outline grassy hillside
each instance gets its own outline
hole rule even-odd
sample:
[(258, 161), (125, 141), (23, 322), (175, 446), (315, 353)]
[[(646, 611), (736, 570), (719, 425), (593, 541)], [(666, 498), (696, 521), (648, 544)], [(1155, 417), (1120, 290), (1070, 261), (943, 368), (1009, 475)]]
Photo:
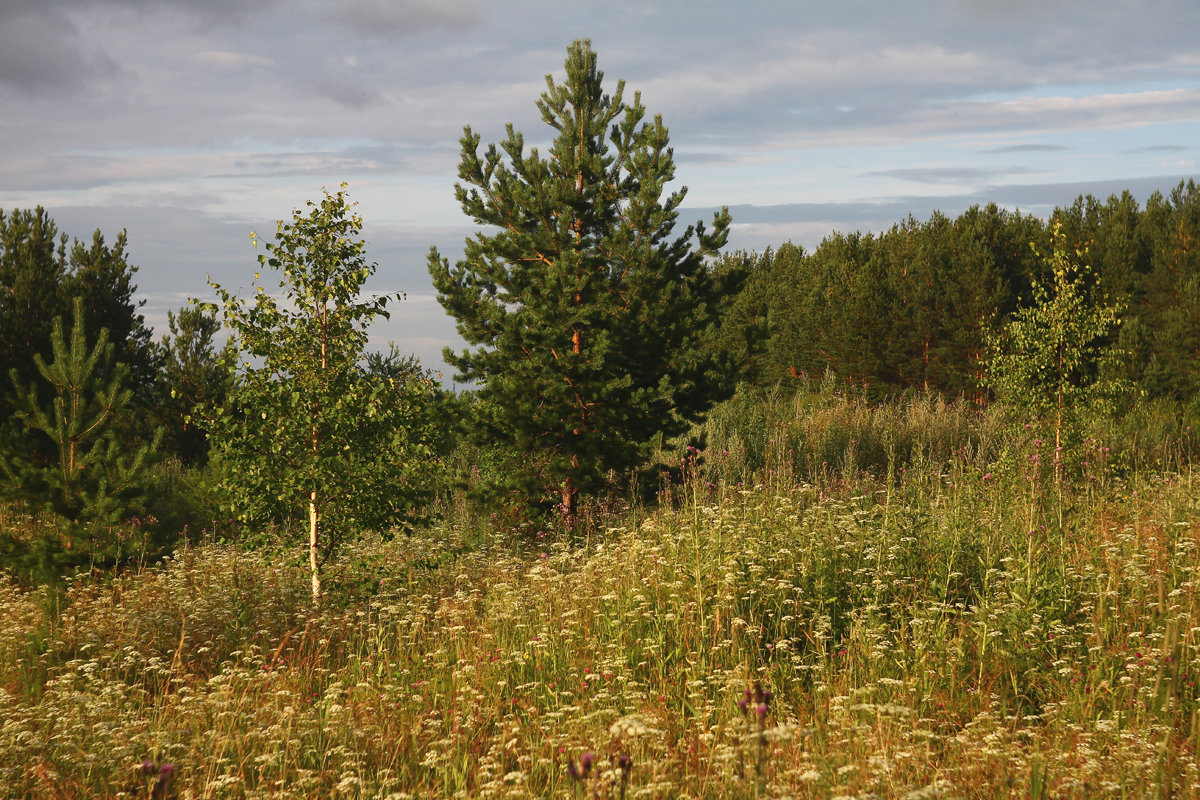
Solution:
[(1042, 482), (1030, 456), (999, 446), (987, 417), (921, 400), (900, 411), (815, 395), (750, 405), (710, 422), (708, 469), (694, 468), (666, 506), (607, 518), (580, 542), (517, 542), (465, 519), (395, 542), (366, 539), (347, 551), (326, 577), (331, 593), (319, 614), (309, 610), (306, 572), (289, 557), (205, 543), (180, 550), (164, 564), (123, 573), (80, 577), (61, 596), (0, 581), (0, 796), (9, 797), (923, 797), (1200, 797), (1200, 481), (1186, 465), (1160, 463), (1183, 444), (1162, 450), (1157, 470), (1113, 469), (1097, 457), (1068, 494), (1059, 497)]

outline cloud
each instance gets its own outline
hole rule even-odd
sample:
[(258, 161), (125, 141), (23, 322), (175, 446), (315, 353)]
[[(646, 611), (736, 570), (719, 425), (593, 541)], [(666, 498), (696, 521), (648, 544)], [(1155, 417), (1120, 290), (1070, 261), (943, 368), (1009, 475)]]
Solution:
[(1142, 202), (1156, 191), (1167, 195), (1183, 180), (1200, 178), (1200, 176), (1183, 173), (1165, 175), (1132, 177), (1130, 178), (1020, 185), (998, 187), (966, 196), (976, 198), (976, 202), (994, 202), (1011, 207), (1019, 207), (1027, 211), (1048, 212), (1057, 206), (1068, 205), (1081, 195), (1090, 195), (1102, 201), (1113, 195), (1119, 195), (1127, 190)]
[(915, 168), (901, 168), (871, 171), (865, 174), (872, 176), (893, 178), (905, 181), (935, 185), (970, 183), (991, 180), (1003, 175), (1026, 174), (1032, 171), (1021, 167), (1015, 167), (1004, 170), (999, 170), (965, 167), (919, 167)]
[(1045, 134), (1144, 127), (1149, 125), (1200, 121), (1200, 89), (1181, 88), (1138, 92), (1097, 94), (1080, 97), (1061, 96), (1039, 97), (1029, 96), (1002, 101), (957, 100), (925, 102), (875, 120), (862, 119), (838, 123), (831, 119), (814, 121), (785, 138), (777, 130), (771, 140), (778, 146), (809, 147), (819, 146), (880, 145), (899, 140), (912, 141), (994, 133)]
[(683, 149), (674, 152), (674, 159), (677, 164), (716, 165), (727, 165), (736, 164), (746, 156), (738, 152), (734, 151), (699, 150)]
[(332, 78), (319, 80), (312, 84), (312, 89), (317, 95), (328, 99), (345, 108), (353, 110), (360, 110), (377, 105), (384, 101), (384, 93), (377, 88), (352, 81)]
[(1068, 150), (1067, 146), (1058, 145), (1031, 143), (1017, 144), (979, 151), (983, 154), (991, 155), (998, 154), (1054, 152), (1060, 152)]
[(80, 87), (112, 76), (117, 70), (116, 62), (101, 48), (85, 42), (73, 22), (55, 11), (37, 12), (23, 7), (0, 15), (0, 84), (32, 98), (49, 91)]
[[(812, 203), (791, 203), (768, 205), (741, 204), (730, 206), (730, 212), (736, 224), (775, 225), (791, 223), (804, 223), (827, 222), (834, 220), (889, 219), (898, 221), (913, 212), (914, 208), (927, 208), (930, 202), (929, 198), (906, 197), (846, 202)], [(698, 215), (702, 218), (708, 218), (716, 209), (683, 209), (681, 217), (688, 219)]]
[[(952, 213), (987, 199), (1042, 212), (1083, 192), (1136, 187), (1137, 183), (1071, 184), (1072, 178), (1194, 171), (1190, 143), (1200, 129), (1195, 32), (1200, 24), (1196, 0), (1162, 0), (1153, 4), (1097, 0), (1094, 14), (1062, 0), (992, 0), (798, 4), (791, 0), (762, 0), (751, 7), (712, 0), (660, 0), (607, 6), (510, 0), (502, 6), (471, 0), (0, 0), (0, 202), (91, 209), (73, 216), (87, 230), (99, 222), (126, 227), (144, 265), (143, 284), (165, 292), (223, 269), (231, 282), (253, 267), (246, 236), (347, 178), (371, 228), (372, 252), (397, 283), (427, 287), (423, 255), (433, 241), (453, 260), (465, 232), (441, 231), (467, 222), (452, 199), (461, 130), (467, 122), (489, 143), (501, 139), (509, 119), (539, 147), (552, 135), (533, 106), (548, 71), (561, 80), (565, 45), (576, 38), (592, 37), (611, 92), (621, 76), (670, 127), (678, 163), (697, 204), (715, 205), (727, 198), (758, 203), (735, 205), (733, 243), (761, 247), (791, 238), (813, 243), (834, 230), (884, 229), (909, 214)], [(1040, 169), (1039, 179), (1013, 177)]]
[(485, 15), (484, 10), (476, 0), (340, 0), (324, 11), (329, 18), (366, 37), (392, 37), (398, 35), (411, 35), (433, 30), (462, 31), (476, 26)]
[(1169, 121), (1179, 119), (1195, 119), (1200, 116), (1200, 89), (1179, 88), (1120, 93), (1100, 93), (1077, 97), (1060, 95), (1044, 97), (1029, 96), (1007, 101), (975, 104), (995, 115), (1019, 119), (1052, 117), (1062, 119), (1064, 123), (1073, 125), (1085, 120), (1101, 120), (1108, 124), (1146, 124), (1152, 121)]
[[(830, 4), (818, 15), (777, 7), (761, 15), (721, 15), (711, 48), (689, 30), (675, 35), (674, 59), (665, 56), (647, 81), (628, 74), (632, 87), (644, 89), (652, 109), (662, 110), (675, 131), (702, 129), (706, 139), (777, 147), (838, 145), (848, 131), (856, 142), (882, 144), (911, 136), (936, 136), (940, 132), (1035, 131), (1058, 110), (1070, 114), (1062, 128), (1079, 131), (1118, 115), (1123, 109), (1074, 107), (1027, 109), (999, 104), (1043, 95), (1106, 92), (1130, 98), (1142, 86), (1172, 79), (1188, 85), (1195, 82), (1194, 46), (1180, 26), (1200, 23), (1200, 5), (1170, 1), (1152, 12), (1138, 5), (1107, 3), (1099, 13), (1081, 19), (1071, 3), (1049, 2), (1017, 7), (987, 20), (955, 3), (918, 1), (904, 4), (871, 3), (869, 24), (862, 19), (862, 4)], [(1144, 109), (1143, 123), (1152, 123), (1174, 114), (1166, 105), (1139, 102), (1120, 124), (1131, 124)], [(1174, 118), (1196, 118), (1195, 105), (1175, 102)], [(719, 58), (690, 59), (687, 52), (720, 52)], [(694, 16), (714, 24), (712, 9)]]
[(264, 70), (272, 68), (276, 63), (275, 59), (257, 54), (215, 50), (208, 50), (193, 54), (191, 58), (201, 66), (224, 72), (242, 72), (250, 70)]
[[(199, 151), (181, 153), (170, 150), (147, 149), (138, 151), (106, 154), (81, 153), (35, 156), (19, 160), (0, 160), (0, 185), (5, 193), (83, 190), (106, 187), (115, 192), (130, 191), (156, 196), (156, 186), (168, 187), (173, 196), (182, 196), (185, 181), (191, 196), (217, 197), (222, 188), (228, 193), (228, 179), (246, 180), (313, 176), (335, 182), (363, 175), (378, 177), (419, 172), (415, 165), (427, 156), (424, 148), (407, 148), (394, 143), (362, 142), (333, 147), (301, 143), (289, 148), (252, 150), (242, 149), (211, 152)], [(208, 188), (197, 190), (198, 184), (207, 184)]]
[(1178, 153), (1190, 151), (1192, 148), (1180, 145), (1152, 145), (1126, 150), (1125, 152), (1130, 154), (1149, 153)]
[[(922, 221), (937, 211), (953, 218), (972, 206), (991, 203), (1044, 217), (1057, 207), (1070, 205), (1080, 196), (1092, 195), (1102, 201), (1127, 190), (1142, 203), (1155, 191), (1167, 195), (1184, 179), (1200, 177), (1186, 174), (1138, 177), (1122, 179), (1014, 185), (988, 188), (956, 194), (932, 196), (913, 195), (869, 198), (843, 202), (792, 203), (768, 205), (739, 204), (729, 207), (733, 220), (729, 249), (763, 250), (789, 240), (811, 248), (834, 231), (885, 231), (911, 215)], [(680, 213), (682, 219), (707, 218), (717, 209), (685, 206)]]

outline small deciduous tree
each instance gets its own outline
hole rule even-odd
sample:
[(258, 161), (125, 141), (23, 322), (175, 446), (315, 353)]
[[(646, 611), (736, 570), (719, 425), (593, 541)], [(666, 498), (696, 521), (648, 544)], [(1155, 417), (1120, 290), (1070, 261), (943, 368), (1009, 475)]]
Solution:
[(1091, 277), (1090, 267), (1083, 261), (1084, 253), (1071, 248), (1058, 222), (1051, 225), (1052, 251), (1039, 255), (1049, 270), (1048, 282), (1032, 281), (1033, 304), (1015, 312), (991, 345), (993, 351), (984, 379), (1000, 398), (1017, 410), (1025, 421), (1050, 430), (1055, 444), (1054, 468), (1055, 482), (1061, 493), (1065, 454), (1074, 447), (1091, 415), (1103, 410), (1124, 386), (1115, 376), (1114, 362), (1118, 355), (1114, 343), (1121, 320), (1119, 307), (1104, 301)]
[(480, 136), (465, 128), (456, 196), (465, 214), (488, 229), (467, 240), (464, 259), (452, 267), (434, 248), (428, 263), (441, 303), (457, 320), (458, 331), (475, 350), (444, 353), (464, 381), (476, 384), (481, 435), (537, 456), (545, 471), (522, 487), (533, 494), (555, 489), (568, 524), (574, 523), (578, 492), (595, 489), (610, 472), (642, 464), (648, 443), (657, 434), (676, 435), (734, 389), (739, 369), (713, 345), (727, 300), (746, 278), (744, 268), (714, 272), (706, 259), (725, 245), (731, 219), (726, 209), (715, 215), (711, 231), (700, 222), (677, 235), (674, 229), (686, 188), (663, 196), (676, 174), (667, 131), (660, 116), (648, 121), (638, 93), (627, 103), (623, 82), (608, 96), (589, 41), (576, 42), (568, 48), (565, 84), (548, 77), (538, 107), (555, 137), (546, 155), (525, 148), (523, 136), (510, 125), (505, 140), (480, 152)]
[(365, 259), (361, 225), (342, 189), (318, 203), (308, 202), (308, 214), (297, 209), (290, 223), (279, 222), (276, 241), (258, 258), (262, 267), (282, 271), (279, 298), (258, 287), (252, 301), (243, 300), (213, 282), (224, 308), (224, 319), (243, 358), (224, 406), (206, 412), (212, 460), (223, 476), (223, 486), (233, 511), (244, 524), (307, 518), (307, 545), (314, 604), (321, 598), (321, 568), (346, 536), (372, 528), (386, 534), (393, 526), (415, 521), (432, 489), (433, 459), (428, 383), (372, 376), (363, 364), (367, 328), (374, 319), (387, 316), (388, 295), (361, 300), (358, 294), (376, 266)]

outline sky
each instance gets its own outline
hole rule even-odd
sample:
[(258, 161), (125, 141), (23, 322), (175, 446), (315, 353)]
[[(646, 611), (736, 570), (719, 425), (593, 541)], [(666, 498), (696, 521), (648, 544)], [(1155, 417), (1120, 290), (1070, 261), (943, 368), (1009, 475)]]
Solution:
[(464, 124), (492, 143), (510, 122), (543, 149), (551, 137), (535, 107), (548, 73), (561, 80), (567, 45), (590, 38), (611, 91), (621, 78), (670, 129), (679, 185), (689, 187), (680, 223), (704, 219), (726, 204), (734, 218), (729, 250), (759, 251), (789, 241), (811, 249), (834, 231), (883, 231), (910, 215), (924, 220), (936, 209), (950, 216), (985, 202), (1042, 216), (1086, 193), (1101, 198), (1129, 189), (1139, 201), (1200, 174), (1200, 4), (1193, 0), (794, 0), (590, 2), (531, 0), (0, 0), (0, 209), (45, 207), (64, 232), (87, 240), (98, 227), (110, 242), (124, 228), (147, 323), (164, 334), (167, 311), (215, 295), (206, 280), (248, 294), (257, 265), (250, 235), (273, 236), (276, 222), (345, 181), (363, 219), (368, 258), (379, 265), (368, 290), (407, 295), (372, 333), (373, 349), (391, 342), (439, 370), (443, 346), (462, 346), (431, 288), (425, 257), (432, 244), (453, 261), (476, 228), (453, 199)]

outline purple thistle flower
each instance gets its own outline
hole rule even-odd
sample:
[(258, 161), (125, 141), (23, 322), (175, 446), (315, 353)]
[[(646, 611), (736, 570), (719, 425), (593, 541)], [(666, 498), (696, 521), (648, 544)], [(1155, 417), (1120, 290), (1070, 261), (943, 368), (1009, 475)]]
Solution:
[(161, 766), (159, 773), (151, 794), (152, 800), (165, 800), (176, 777), (176, 769), (174, 763), (166, 763)]

